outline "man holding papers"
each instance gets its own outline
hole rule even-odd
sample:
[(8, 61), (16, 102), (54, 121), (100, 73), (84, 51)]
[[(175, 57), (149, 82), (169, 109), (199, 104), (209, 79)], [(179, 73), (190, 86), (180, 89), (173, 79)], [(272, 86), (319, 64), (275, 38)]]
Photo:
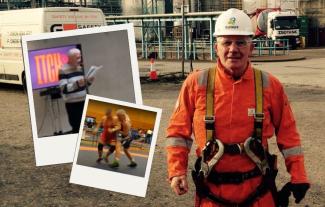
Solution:
[(91, 85), (95, 78), (95, 74), (100, 67), (92, 66), (86, 77), (81, 66), (81, 52), (78, 48), (74, 48), (69, 50), (68, 55), (68, 60), (67, 64), (64, 64), (59, 72), (59, 81), (62, 94), (65, 101), (65, 104), (68, 115), (69, 122), (72, 128), (71, 133), (78, 133), (84, 104), (85, 99), (87, 92), (87, 87)]

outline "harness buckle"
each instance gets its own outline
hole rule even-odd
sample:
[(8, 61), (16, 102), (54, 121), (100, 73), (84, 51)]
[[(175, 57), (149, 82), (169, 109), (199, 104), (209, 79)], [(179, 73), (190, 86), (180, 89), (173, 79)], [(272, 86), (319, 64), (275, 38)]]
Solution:
[(200, 172), (202, 171), (204, 174), (205, 179), (208, 176), (215, 165), (219, 160), (224, 153), (224, 146), (220, 140), (216, 139), (215, 139), (206, 143), (206, 145), (203, 150), (202, 153), (201, 167)]
[(203, 162), (201, 164), (201, 170), (200, 168), (199, 173), (202, 173), (203, 177), (204, 178), (205, 178), (209, 175), (210, 171), (209, 166), (207, 163)]
[(257, 139), (253, 137), (251, 137), (247, 139), (244, 144), (244, 149), (249, 158), (255, 163), (262, 173), (264, 176), (265, 174), (267, 169), (269, 169), (268, 160), (267, 162), (266, 152), (262, 144), (260, 139)]
[(254, 119), (258, 121), (262, 121), (265, 117), (264, 113), (254, 113)]
[(218, 147), (217, 145), (216, 147), (216, 143), (215, 140), (212, 140), (208, 141), (202, 151), (203, 162), (207, 163), (207, 162), (211, 160), (215, 153), (219, 150)]
[(204, 118), (206, 130), (214, 130), (215, 118), (215, 116), (205, 116), (205, 118)]

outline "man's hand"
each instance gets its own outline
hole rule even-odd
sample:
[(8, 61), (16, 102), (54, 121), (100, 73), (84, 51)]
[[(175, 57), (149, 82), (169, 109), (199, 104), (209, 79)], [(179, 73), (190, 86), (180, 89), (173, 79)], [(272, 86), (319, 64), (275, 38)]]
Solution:
[(171, 187), (177, 195), (182, 195), (186, 193), (187, 193), (188, 189), (188, 184), (186, 175), (181, 175), (183, 176), (176, 176), (172, 178), (171, 183)]
[(110, 134), (115, 132), (119, 130), (120, 128), (117, 126), (116, 126), (112, 128), (108, 128), (107, 130), (108, 134), (109, 132)]
[(77, 83), (79, 87), (81, 87), (85, 86), (85, 82), (84, 78), (77, 80)]
[(95, 80), (95, 76), (91, 76), (87, 78), (87, 80), (90, 84), (91, 83)]

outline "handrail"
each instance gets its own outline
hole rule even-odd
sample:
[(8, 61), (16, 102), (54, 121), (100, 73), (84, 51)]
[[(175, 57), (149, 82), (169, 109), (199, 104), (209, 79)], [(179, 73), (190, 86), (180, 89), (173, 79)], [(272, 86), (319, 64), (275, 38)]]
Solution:
[[(178, 40), (179, 41), (165, 41), (160, 44), (157, 42), (144, 42), (144, 52), (142, 49), (142, 43), (137, 43), (137, 47), (138, 57), (141, 57), (145, 59), (151, 58), (162, 59), (175, 59), (180, 60), (182, 56), (181, 50), (182, 46), (182, 42)], [(274, 55), (288, 55), (289, 51), (289, 40), (287, 39), (270, 40), (266, 39), (256, 39), (252, 41), (254, 45), (253, 56)], [(192, 56), (194, 60), (204, 60), (211, 59), (211, 57), (215, 58), (215, 51), (211, 56), (210, 51), (210, 46), (211, 46), (209, 41), (200, 41), (194, 40), (191, 44), (189, 43), (184, 46), (187, 48), (185, 57), (188, 57), (185, 59), (189, 59), (192, 50)], [(191, 45), (191, 50), (189, 49)]]

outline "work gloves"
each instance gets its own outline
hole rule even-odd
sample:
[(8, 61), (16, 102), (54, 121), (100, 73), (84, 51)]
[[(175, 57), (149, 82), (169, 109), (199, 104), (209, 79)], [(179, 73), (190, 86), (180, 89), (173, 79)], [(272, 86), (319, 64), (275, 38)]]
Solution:
[(291, 194), (291, 190), (290, 189), (291, 184), (289, 181), (288, 183), (284, 185), (282, 189), (278, 192), (278, 207), (288, 207), (289, 202), (289, 198)]
[(308, 183), (302, 183), (296, 184), (288, 182), (278, 193), (278, 206), (281, 207), (287, 207), (289, 203), (289, 198), (292, 192), (293, 195), (295, 199), (295, 203), (299, 203), (305, 196), (306, 193), (310, 186)]
[(308, 183), (301, 183), (297, 184), (291, 184), (291, 190), (293, 194), (293, 195), (295, 198), (295, 203), (299, 203), (305, 196), (306, 193), (310, 186)]

